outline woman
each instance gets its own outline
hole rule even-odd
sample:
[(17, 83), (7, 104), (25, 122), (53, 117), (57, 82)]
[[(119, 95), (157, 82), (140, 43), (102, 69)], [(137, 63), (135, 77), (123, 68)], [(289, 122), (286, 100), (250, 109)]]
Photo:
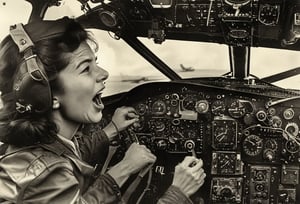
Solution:
[[(54, 21), (40, 21), (21, 26), (12, 27), (11, 35), (5, 38), (1, 44), (0, 51), (0, 88), (4, 105), (0, 113), (0, 135), (2, 144), (0, 162), (0, 202), (13, 203), (123, 203), (120, 188), (129, 177), (149, 165), (155, 162), (156, 158), (144, 145), (132, 144), (121, 161), (102, 175), (94, 175), (94, 165), (99, 162), (99, 156), (104, 162), (110, 141), (121, 131), (138, 120), (133, 108), (123, 107), (116, 110), (111, 123), (101, 131), (95, 132), (91, 137), (73, 137), (81, 124), (98, 123), (101, 119), (104, 106), (101, 101), (101, 96), (108, 73), (96, 64), (95, 54), (92, 48), (96, 44), (82, 27), (73, 20), (65, 18)], [(163, 203), (192, 203), (189, 198), (204, 182), (205, 174), (202, 168), (202, 161), (194, 157), (186, 157), (175, 169), (175, 173), (172, 185), (158, 202)], [(191, 168), (190, 163), (197, 163)]]

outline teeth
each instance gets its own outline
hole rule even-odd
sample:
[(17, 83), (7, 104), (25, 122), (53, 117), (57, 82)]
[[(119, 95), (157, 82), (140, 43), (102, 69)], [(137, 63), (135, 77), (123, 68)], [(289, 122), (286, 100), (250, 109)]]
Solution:
[(103, 93), (99, 93), (94, 97), (93, 101), (98, 105), (101, 105), (102, 103), (101, 98), (101, 94)]

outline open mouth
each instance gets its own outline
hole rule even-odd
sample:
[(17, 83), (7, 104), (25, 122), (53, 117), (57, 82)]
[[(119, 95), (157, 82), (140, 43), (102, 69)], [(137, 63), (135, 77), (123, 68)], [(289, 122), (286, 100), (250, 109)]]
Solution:
[(101, 92), (99, 93), (97, 93), (93, 99), (92, 99), (95, 105), (99, 107), (101, 106), (102, 108), (103, 104), (101, 99), (102, 93)]

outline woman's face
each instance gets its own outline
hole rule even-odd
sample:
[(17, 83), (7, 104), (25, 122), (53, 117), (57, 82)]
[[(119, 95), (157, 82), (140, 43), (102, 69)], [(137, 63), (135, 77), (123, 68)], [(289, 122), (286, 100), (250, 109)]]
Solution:
[(58, 79), (61, 85), (60, 89), (57, 93), (53, 92), (53, 97), (57, 99), (60, 106), (58, 110), (63, 118), (76, 123), (92, 123), (99, 122), (102, 117), (102, 111), (104, 106), (101, 100), (101, 93), (105, 87), (103, 82), (108, 78), (108, 72), (98, 66), (96, 62), (95, 54), (87, 43), (83, 42), (79, 47), (79, 48), (72, 53), (68, 53), (66, 56), (70, 61), (69, 65), (58, 74)]

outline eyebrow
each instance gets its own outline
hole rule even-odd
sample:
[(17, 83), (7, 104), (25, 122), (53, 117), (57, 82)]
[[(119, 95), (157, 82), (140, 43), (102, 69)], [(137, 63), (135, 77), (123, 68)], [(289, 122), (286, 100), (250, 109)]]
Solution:
[(89, 58), (84, 59), (82, 62), (81, 60), (79, 64), (77, 64), (76, 69), (78, 69), (82, 64), (91, 62), (93, 59)]

